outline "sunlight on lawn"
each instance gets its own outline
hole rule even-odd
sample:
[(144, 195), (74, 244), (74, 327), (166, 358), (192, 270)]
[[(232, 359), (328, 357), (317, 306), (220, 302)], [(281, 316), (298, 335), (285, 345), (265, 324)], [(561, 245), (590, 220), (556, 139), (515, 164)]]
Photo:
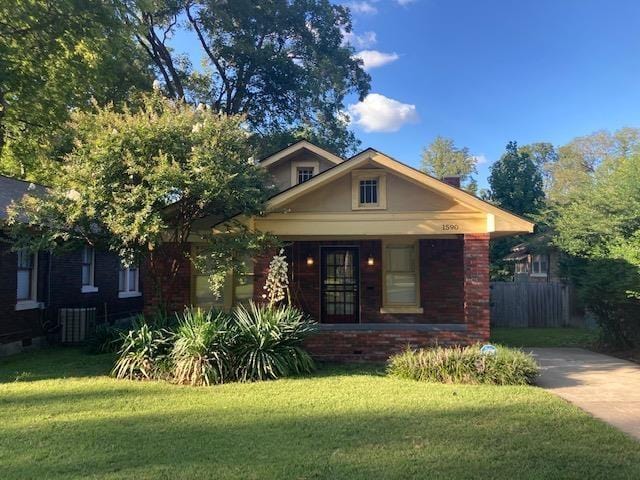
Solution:
[(435, 385), (382, 377), (380, 367), (323, 367), (314, 377), (249, 384), (230, 384), (208, 388), (181, 387), (163, 383), (119, 381), (106, 377), (112, 356), (88, 356), (74, 350), (53, 350), (0, 360), (0, 431), (0, 478), (220, 478), (330, 478), (640, 478), (640, 444), (535, 387), (503, 387)]

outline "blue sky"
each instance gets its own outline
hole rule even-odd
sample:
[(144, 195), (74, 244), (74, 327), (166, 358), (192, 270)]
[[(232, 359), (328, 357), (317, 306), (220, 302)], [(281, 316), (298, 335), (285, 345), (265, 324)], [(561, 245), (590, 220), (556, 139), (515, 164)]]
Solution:
[[(599, 0), (354, 0), (342, 2), (352, 7), (355, 30), (349, 41), (371, 62), (383, 64), (369, 70), (372, 77), (371, 97), (359, 105), (356, 98), (348, 99), (354, 122), (352, 127), (365, 147), (371, 146), (413, 166), (419, 166), (421, 150), (437, 135), (452, 137), (458, 146), (466, 146), (481, 159), (478, 166), (480, 185), (485, 186), (489, 165), (500, 156), (509, 139), (522, 144), (545, 140), (560, 146), (575, 137), (601, 129), (614, 130), (624, 126), (640, 126), (640, 1)], [(180, 40), (186, 51), (195, 51)]]

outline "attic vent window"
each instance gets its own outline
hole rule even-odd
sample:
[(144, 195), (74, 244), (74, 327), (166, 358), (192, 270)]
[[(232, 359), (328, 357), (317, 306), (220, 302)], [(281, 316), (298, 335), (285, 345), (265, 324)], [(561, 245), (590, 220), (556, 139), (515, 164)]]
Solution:
[(367, 169), (363, 170), (357, 170), (352, 172), (352, 210), (364, 209), (383, 210), (387, 208), (386, 189), (386, 173), (380, 169)]
[(366, 180), (360, 180), (359, 190), (360, 199), (359, 201), (360, 205), (378, 205), (378, 179), (368, 179)]
[(305, 182), (313, 177), (314, 170), (313, 167), (298, 167), (297, 172), (297, 183), (301, 183)]

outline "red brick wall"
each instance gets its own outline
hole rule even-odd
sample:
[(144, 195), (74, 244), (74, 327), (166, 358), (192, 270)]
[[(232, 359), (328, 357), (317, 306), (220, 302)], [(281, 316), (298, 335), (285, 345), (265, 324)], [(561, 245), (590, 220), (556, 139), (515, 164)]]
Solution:
[[(327, 360), (347, 361), (360, 360), (365, 361), (385, 359), (409, 345), (413, 347), (426, 347), (436, 343), (440, 345), (465, 344), (489, 340), (489, 268), (488, 249), (489, 235), (476, 234), (452, 239), (432, 239), (420, 241), (420, 289), (423, 314), (381, 314), (382, 298), (382, 242), (377, 240), (319, 242), (307, 241), (295, 242), (285, 250), (290, 263), (292, 302), (318, 320), (320, 316), (320, 245), (357, 245), (360, 249), (361, 305), (361, 323), (446, 324), (466, 323), (466, 330), (446, 329), (435, 331), (424, 331), (406, 326), (391, 330), (359, 330), (322, 331), (308, 340), (305, 345), (316, 358)], [(262, 301), (263, 287), (270, 260), (274, 251), (256, 260), (254, 300)], [(372, 267), (366, 264), (370, 254), (374, 257), (375, 263)], [(314, 259), (313, 265), (307, 265), (306, 260), (309, 256)]]
[(456, 239), (437, 239), (420, 241), (420, 251), (421, 303), (424, 310), (424, 320), (429, 323), (464, 323), (464, 243), (462, 238)]
[(323, 331), (311, 337), (305, 341), (305, 347), (317, 360), (336, 361), (384, 361), (392, 354), (400, 352), (409, 346), (413, 348), (427, 347), (435, 345), (448, 346), (468, 343), (468, 332), (460, 331), (445, 331), (429, 332), (405, 329), (401, 330), (377, 331)]
[[(192, 264), (190, 259), (186, 256), (185, 251), (180, 250), (175, 244), (163, 244), (154, 254), (151, 260), (142, 267), (142, 274), (145, 287), (144, 300), (144, 311), (148, 314), (154, 313), (159, 307), (164, 306), (169, 313), (182, 311), (185, 306), (191, 305), (191, 286)], [(189, 244), (186, 251), (190, 250)]]
[(490, 305), (489, 262), (489, 234), (465, 234), (464, 239), (464, 308), (465, 322), (468, 326), (470, 339), (477, 341), (488, 341), (490, 328)]

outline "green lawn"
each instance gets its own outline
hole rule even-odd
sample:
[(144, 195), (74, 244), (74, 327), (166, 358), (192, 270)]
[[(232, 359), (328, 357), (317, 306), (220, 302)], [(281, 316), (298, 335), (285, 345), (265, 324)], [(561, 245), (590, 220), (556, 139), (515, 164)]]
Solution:
[(491, 332), (491, 341), (498, 344), (516, 347), (580, 347), (587, 348), (593, 346), (597, 339), (598, 335), (597, 330), (580, 328), (498, 328), (492, 327)]
[(89, 356), (74, 350), (49, 350), (0, 360), (0, 479), (43, 478), (264, 479), (361, 479), (405, 478), (551, 479), (640, 478), (640, 444), (555, 397), (535, 387), (458, 386), (417, 383), (384, 377), (379, 367), (325, 367), (312, 377), (251, 384), (232, 384), (208, 388), (179, 387), (164, 383), (119, 381), (105, 376), (113, 359), (110, 355)]

